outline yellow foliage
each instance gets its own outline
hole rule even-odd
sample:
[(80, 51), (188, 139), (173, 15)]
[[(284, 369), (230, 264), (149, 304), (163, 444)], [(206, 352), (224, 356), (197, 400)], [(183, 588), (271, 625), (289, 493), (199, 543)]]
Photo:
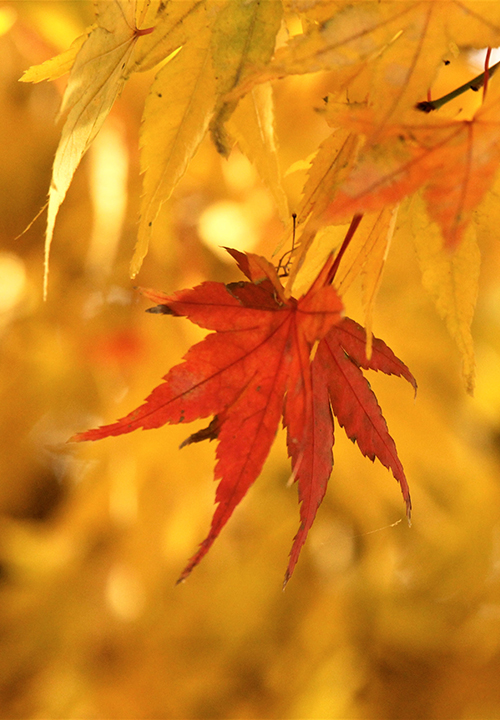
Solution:
[(198, 45), (188, 44), (158, 72), (146, 101), (141, 136), (141, 169), (144, 175), (138, 239), (131, 265), (131, 277), (135, 276), (139, 270), (147, 251), (153, 224), (163, 203), (169, 198), (206, 133), (215, 101), (215, 81), (209, 48), (210, 33), (198, 34)]
[(62, 130), (60, 142), (55, 156), (49, 198), (45, 247), (44, 297), (47, 292), (49, 255), (56, 217), (81, 159), (101, 128), (127, 78), (136, 38), (135, 31), (135, 3), (122, 4), (119, 0), (100, 0), (97, 4), (97, 26), (84, 41), (75, 58), (61, 106), (60, 114), (68, 113)]
[[(102, 2), (97, 24), (76, 55), (65, 97), (66, 121), (54, 171), (58, 190), (51, 191), (51, 225), (65, 193), (47, 303), (41, 303), (41, 232), (36, 226), (14, 241), (43, 203), (51, 172), (51, 155), (59, 142), (53, 122), (58, 96), (50, 84), (17, 85), (22, 71), (60, 48), (25, 41), (37, 31), (22, 2), (5, 3), (17, 17), (0, 39), (0, 134), (5, 140), (0, 146), (0, 401), (0, 714), (7, 718), (282, 718), (496, 720), (500, 717), (499, 442), (500, 418), (500, 210), (498, 177), (478, 208), (457, 252), (443, 251), (441, 235), (418, 196), (402, 202), (397, 217), (390, 206), (364, 216), (340, 265), (336, 282), (346, 292), (347, 313), (368, 321), (377, 296), (374, 329), (409, 366), (419, 382), (418, 396), (377, 373), (368, 373), (393, 434), (412, 489), (413, 527), (404, 524), (396, 484), (382, 467), (367, 462), (336, 427), (335, 464), (329, 490), (292, 581), (281, 591), (282, 572), (297, 522), (296, 491), (288, 486), (289, 468), (280, 436), (259, 480), (202, 565), (182, 587), (173, 584), (209, 523), (215, 491), (213, 443), (178, 447), (194, 428), (172, 427), (76, 447), (65, 442), (75, 432), (122, 415), (134, 407), (202, 334), (179, 318), (144, 314), (147, 305), (126, 279), (142, 191), (142, 223), (156, 220), (156, 234), (140, 276), (141, 285), (172, 291), (210, 279), (225, 282), (241, 279), (205, 241), (198, 223), (211, 209), (230, 205), (251, 230), (257, 251), (270, 257), (283, 229), (274, 205), (284, 208), (278, 171), (323, 144), (311, 165), (302, 200), (292, 189), (288, 200), (299, 216), (297, 256), (311, 238), (293, 289), (305, 291), (327, 255), (341, 247), (348, 226), (312, 227), (340, 181), (337, 175), (355, 162), (362, 137), (349, 137), (350, 151), (339, 155), (347, 136), (344, 126), (325, 140), (322, 98), (344, 84), (343, 102), (363, 101), (367, 85), (381, 117), (398, 123), (404, 106), (447, 92), (477, 72), (468, 68), (466, 46), (499, 45), (500, 3), (467, 0), (442, 2), (282, 2), (262, 39), (269, 52), (281, 9), (302, 22), (302, 31), (280, 47), (263, 71), (261, 49), (253, 57), (239, 45), (221, 92), (201, 48), (210, 46), (210, 25), (226, 7), (225, 2)], [(240, 154), (221, 160), (204, 134), (215, 109), (223, 117), (244, 86), (249, 90), (226, 129), (260, 169), (251, 173)], [(74, 170), (130, 74), (100, 145)], [(470, 322), (478, 293), (473, 329), (477, 360), (476, 397), (467, 396), (460, 381), (460, 356), (469, 387), (474, 376)], [(331, 73), (273, 81), (274, 110), (265, 79), (302, 70), (304, 58), (310, 71), (331, 67)], [(107, 156), (127, 177), (105, 199), (100, 192), (112, 175), (104, 170)], [(449, 81), (445, 65), (439, 75), (439, 92), (432, 83), (442, 54), (460, 69), (461, 82)], [(249, 29), (252, 4), (229, 1), (226, 16), (244, 14)], [(375, 86), (391, 75), (391, 67), (400, 68), (385, 96)], [(181, 48), (152, 80), (144, 73)], [(60, 56), (36, 75), (66, 67)], [(461, 98), (447, 117), (462, 122)], [(266, 210), (253, 226), (247, 218), (255, 207)], [(134, 28), (154, 28), (150, 34), (134, 37)], [(479, 262), (475, 234), (483, 257), (478, 289)], [(244, 80), (231, 90), (239, 68)], [(81, 18), (80, 39), (89, 19)]]
[(430, 222), (420, 198), (415, 197), (409, 207), (410, 220), (418, 259), (422, 272), (423, 285), (435, 301), (438, 312), (445, 320), (450, 333), (457, 343), (462, 356), (464, 378), (468, 392), (473, 394), (475, 373), (474, 349), (471, 328), (478, 292), (480, 261), (480, 254), (474, 228), (470, 226), (458, 248), (453, 252), (443, 246), (443, 240), (436, 225)]
[(366, 353), (367, 357), (371, 358), (373, 314), (377, 293), (380, 287), (383, 271), (396, 225), (398, 206), (394, 208), (387, 208), (372, 216), (368, 215), (362, 221), (354, 242), (350, 246), (339, 267), (339, 272), (335, 283), (341, 296), (345, 293), (359, 272), (363, 272), (362, 300), (364, 311), (364, 323), (367, 333), (367, 342)]
[(263, 84), (255, 88), (241, 101), (227, 124), (228, 130), (237, 142), (241, 150), (252, 162), (258, 171), (261, 178), (268, 187), (274, 198), (279, 215), (284, 224), (289, 218), (289, 211), (287, 198), (282, 186), (281, 175), (275, 139), (274, 118), (274, 108), (271, 85)]
[(228, 155), (230, 151), (229, 140), (224, 129), (224, 123), (230, 118), (236, 107), (236, 102), (227, 102), (224, 97), (245, 80), (247, 76), (255, 67), (265, 67), (273, 52), (282, 16), (282, 5), (274, 0), (263, 0), (244, 3), (227, 2), (217, 16), (211, 40), (213, 61), (219, 99), (214, 111), (214, 116), (211, 123), (211, 133), (215, 144), (221, 154)]
[(37, 66), (33, 66), (24, 72), (20, 80), (23, 82), (40, 82), (44, 80), (54, 80), (70, 71), (73, 66), (77, 54), (89, 35), (96, 27), (96, 25), (92, 25), (81, 35), (76, 38), (68, 49), (56, 56), (45, 61)]

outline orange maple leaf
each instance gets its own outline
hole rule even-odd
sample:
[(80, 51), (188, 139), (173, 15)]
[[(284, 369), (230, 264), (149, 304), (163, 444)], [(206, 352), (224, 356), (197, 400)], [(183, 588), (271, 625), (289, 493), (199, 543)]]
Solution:
[(348, 176), (340, 185), (325, 213), (330, 222), (347, 220), (352, 214), (379, 210), (388, 205), (393, 205), (422, 187), (429, 217), (439, 225), (446, 245), (454, 248), (460, 241), (473, 213), (493, 183), (500, 161), (500, 83), (491, 89), (485, 103), (479, 108), (471, 119), (459, 121), (436, 117), (423, 117), (415, 111), (411, 113), (407, 122), (386, 125), (382, 128), (373, 121), (369, 108), (345, 113), (345, 121), (353, 129), (367, 138), (354, 167)]
[(215, 331), (190, 349), (181, 364), (173, 367), (143, 405), (115, 423), (75, 435), (72, 440), (94, 440), (130, 432), (139, 428), (147, 429), (214, 416), (208, 427), (191, 435), (182, 445), (206, 439), (218, 439), (215, 479), (220, 479), (216, 494), (217, 505), (208, 535), (181, 575), (180, 580), (185, 579), (209, 549), (236, 507), (259, 474), (270, 449), (282, 414), (294, 479), (298, 482), (301, 524), (293, 543), (285, 583), (290, 577), (324, 494), (333, 465), (332, 448), (334, 439), (333, 412), (349, 437), (356, 441), (362, 453), (373, 460), (376, 456), (393, 474), (400, 484), (409, 518), (411, 509), (410, 493), (403, 469), (379, 406), (360, 368), (369, 368), (404, 377), (416, 388), (415, 380), (408, 369), (381, 340), (374, 339), (371, 360), (365, 358), (366, 334), (362, 327), (341, 315), (342, 303), (331, 283), (335, 262), (331, 256), (308, 291), (301, 298), (286, 297), (274, 267), (262, 257), (228, 250), (249, 281), (227, 284), (206, 282), (192, 289), (180, 291), (171, 296), (148, 290), (143, 293), (158, 304), (150, 312), (187, 317), (196, 324)]

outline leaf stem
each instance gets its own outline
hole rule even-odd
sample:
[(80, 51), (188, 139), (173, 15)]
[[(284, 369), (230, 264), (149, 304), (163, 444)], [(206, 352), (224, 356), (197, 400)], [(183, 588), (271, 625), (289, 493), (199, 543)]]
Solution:
[(135, 28), (134, 33), (135, 38), (150, 34), (155, 30), (155, 26), (143, 29)]
[(415, 108), (423, 112), (428, 113), (432, 111), (440, 109), (445, 104), (469, 90), (477, 91), (484, 85), (486, 90), (488, 80), (500, 65), (500, 61), (488, 68), (482, 73), (463, 85), (442, 97), (432, 101), (423, 101), (416, 104)]
[(325, 284), (330, 284), (333, 280), (340, 264), (341, 260), (361, 221), (363, 214), (355, 214), (352, 219), (345, 237), (338, 253), (334, 261), (331, 269), (329, 273)]
[(488, 84), (489, 77), (491, 73), (489, 66), (489, 62), (491, 53), (491, 47), (488, 47), (487, 52), (485, 58), (485, 64), (483, 88), (483, 96), (482, 100), (484, 104), (486, 96)]

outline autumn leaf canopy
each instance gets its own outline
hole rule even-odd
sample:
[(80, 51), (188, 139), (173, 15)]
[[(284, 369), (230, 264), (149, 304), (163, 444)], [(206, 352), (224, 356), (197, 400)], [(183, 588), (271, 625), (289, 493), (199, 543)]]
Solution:
[[(474, 357), (471, 327), (478, 286), (480, 256), (476, 240), (476, 214), (494, 187), (500, 162), (500, 82), (486, 56), (484, 71), (434, 100), (433, 86), (446, 87), (446, 70), (472, 50), (500, 46), (500, 3), (476, 0), (349, 2), (345, 0), (95, 0), (95, 22), (62, 54), (26, 71), (22, 81), (51, 80), (70, 72), (60, 111), (63, 123), (49, 190), (45, 248), (45, 294), (47, 290), (50, 249), (59, 210), (78, 166), (132, 73), (156, 69), (145, 104), (140, 137), (143, 188), (131, 277), (140, 271), (162, 205), (168, 201), (207, 134), (220, 155), (227, 158), (235, 146), (251, 161), (272, 197), (284, 230), (275, 244), (288, 260), (272, 262), (258, 255), (229, 250), (247, 280), (228, 284), (209, 282), (169, 295), (149, 290), (143, 294), (158, 304), (151, 312), (183, 317), (213, 332), (189, 350), (182, 363), (172, 368), (142, 406), (115, 423), (75, 435), (75, 440), (88, 440), (211, 417), (209, 426), (192, 434), (186, 442), (217, 439), (217, 506), (209, 534), (180, 577), (184, 579), (207, 551), (263, 466), (282, 416), (294, 480), (298, 482), (301, 523), (293, 544), (286, 580), (290, 576), (324, 493), (332, 468), (333, 416), (365, 455), (390, 469), (401, 487), (409, 518), (411, 505), (407, 482), (382, 413), (361, 369), (402, 376), (416, 387), (412, 374), (383, 341), (372, 336), (373, 311), (390, 245), (400, 224), (410, 224), (424, 285), (460, 349), (467, 391), (474, 391)], [(317, 102), (328, 132), (314, 154), (302, 162), (307, 168), (301, 201), (296, 202), (293, 226), (279, 160), (273, 104), (273, 90), (287, 77), (327, 72), (329, 93)], [(343, 315), (345, 294), (360, 279), (365, 328)]]

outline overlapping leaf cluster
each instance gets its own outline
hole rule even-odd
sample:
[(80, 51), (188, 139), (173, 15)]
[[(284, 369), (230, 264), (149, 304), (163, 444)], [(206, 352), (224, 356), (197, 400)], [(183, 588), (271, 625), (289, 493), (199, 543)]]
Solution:
[[(348, 221), (353, 213), (373, 214), (371, 240), (348, 253), (348, 275), (365, 274), (367, 325), (396, 219), (386, 216), (404, 198), (422, 189), (428, 219), (417, 223), (455, 248), (469, 231), (465, 262), (457, 263), (438, 246), (431, 254), (418, 250), (428, 287), (464, 355), (464, 371), (469, 389), (473, 384), (473, 360), (470, 330), (478, 273), (478, 255), (470, 225), (472, 215), (494, 180), (500, 158), (498, 118), (500, 90), (493, 80), (485, 102), (471, 118), (427, 116), (414, 109), (417, 102), (425, 99), (443, 63), (460, 50), (500, 45), (500, 5), (486, 0), (458, 0), (358, 2), (320, 0), (254, 0), (244, 3), (222, 0), (95, 0), (96, 22), (65, 53), (25, 72), (24, 81), (49, 80), (71, 71), (60, 113), (67, 116), (55, 160), (49, 196), (46, 241), (46, 283), (49, 251), (57, 213), (83, 154), (95, 137), (130, 74), (159, 66), (145, 105), (141, 135), (141, 163), (143, 191), (136, 249), (131, 266), (132, 276), (139, 272), (159, 209), (169, 197), (208, 130), (220, 152), (227, 155), (235, 141), (255, 165), (272, 192), (282, 219), (287, 217), (287, 201), (281, 185), (274, 132), (272, 91), (268, 81), (292, 75), (328, 70), (334, 101), (327, 112), (334, 132), (320, 147), (311, 167), (299, 216), (298, 256), (292, 276), (292, 282), (320, 228)], [(452, 276), (454, 286), (465, 288), (464, 300), (451, 292), (445, 276)], [(323, 260), (337, 240), (323, 247)], [(369, 248), (378, 247), (376, 262)], [(315, 271), (314, 253), (312, 259), (311, 281)]]
[[(132, 73), (151, 69), (160, 64), (145, 105), (141, 139), (141, 169), (144, 180), (137, 245), (131, 268), (132, 276), (137, 273), (146, 254), (152, 227), (161, 206), (169, 197), (209, 128), (219, 150), (225, 154), (230, 153), (231, 141), (225, 125), (236, 109), (237, 101), (226, 101), (226, 96), (260, 67), (265, 67), (272, 57), (283, 14), (281, 3), (274, 0), (246, 3), (214, 0), (95, 0), (96, 23), (63, 54), (29, 70), (21, 79), (36, 82), (57, 77), (71, 69), (60, 113), (67, 114), (55, 160), (49, 196), (46, 238), (46, 282), (48, 258), (56, 217), (80, 160), (101, 128), (125, 83)], [(283, 216), (287, 214), (286, 198), (280, 186), (273, 131), (272, 97), (269, 88), (254, 89), (241, 102), (242, 106), (231, 122), (231, 131), (248, 153), (271, 188)]]
[[(96, 22), (64, 54), (26, 72), (23, 80), (38, 81), (71, 72), (60, 112), (66, 117), (55, 159), (49, 196), (46, 241), (46, 282), (49, 251), (57, 214), (78, 165), (131, 74), (159, 66), (145, 104), (140, 142), (143, 188), (137, 244), (131, 267), (132, 276), (140, 269), (160, 207), (168, 199), (207, 132), (219, 152), (227, 157), (235, 143), (248, 156), (271, 191), (282, 219), (288, 218), (287, 200), (281, 184), (274, 129), (272, 83), (288, 76), (328, 70), (331, 89), (324, 114), (332, 130), (311, 161), (297, 218), (297, 236), (287, 285), (283, 288), (267, 261), (236, 256), (249, 281), (236, 290), (219, 285), (213, 291), (224, 307), (214, 309), (208, 286), (162, 300), (169, 313), (183, 315), (217, 332), (190, 351), (184, 364), (173, 369), (166, 380), (170, 392), (196, 361), (198, 383), (210, 382), (200, 359), (210, 346), (209, 365), (237, 336), (247, 350), (240, 377), (219, 369), (221, 397), (205, 406), (206, 396), (193, 404), (188, 416), (216, 416), (203, 437), (219, 437), (219, 504), (211, 532), (189, 568), (204, 554), (262, 464), (281, 412), (288, 431), (288, 447), (302, 500), (302, 525), (291, 556), (290, 573), (329, 476), (332, 436), (330, 407), (366, 455), (378, 458), (391, 469), (404, 488), (402, 468), (374, 446), (374, 426), (367, 435), (352, 429), (344, 413), (352, 414), (360, 395), (348, 396), (349, 374), (378, 364), (381, 345), (371, 334), (372, 311), (389, 247), (401, 214), (412, 225), (424, 282), (462, 353), (467, 388), (473, 391), (474, 363), (470, 328), (477, 291), (479, 256), (474, 233), (474, 213), (495, 181), (500, 161), (500, 81), (485, 74), (474, 110), (468, 114), (423, 113), (418, 104), (428, 96), (441, 68), (464, 49), (500, 46), (500, 3), (478, 0), (384, 0), (380, 2), (336, 0), (95, 0)], [(283, 376), (260, 411), (273, 414), (261, 454), (240, 486), (228, 464), (237, 454), (226, 434), (235, 418), (243, 423), (249, 397), (264, 397), (248, 390), (260, 375), (252, 363), (260, 356), (249, 328), (237, 325), (250, 317), (254, 334), (262, 324), (262, 312), (267, 319), (262, 341), (268, 362), (279, 357), (300, 369)], [(314, 295), (317, 279), (333, 261), (336, 265), (322, 289), (330, 299), (321, 312), (339, 313), (336, 300), (362, 274), (367, 335), (340, 319), (305, 331), (296, 314)], [(156, 406), (152, 416), (148, 404), (116, 425), (80, 436), (87, 439), (150, 426), (143, 417), (155, 418), (153, 425), (187, 420), (187, 416), (166, 413), (155, 405), (163, 390), (157, 389), (147, 402)], [(268, 350), (284, 315), (296, 329), (284, 331), (282, 352)], [(328, 375), (332, 363), (349, 369), (341, 381)], [(183, 303), (188, 295), (204, 306), (202, 317)], [(357, 347), (338, 339), (347, 327)], [(358, 346), (361, 336), (366, 339), (365, 355)], [(325, 436), (311, 436), (317, 424)], [(322, 466), (321, 479), (310, 468)], [(381, 366), (377, 368), (394, 373), (394, 366)], [(239, 335), (229, 335), (231, 322)]]

